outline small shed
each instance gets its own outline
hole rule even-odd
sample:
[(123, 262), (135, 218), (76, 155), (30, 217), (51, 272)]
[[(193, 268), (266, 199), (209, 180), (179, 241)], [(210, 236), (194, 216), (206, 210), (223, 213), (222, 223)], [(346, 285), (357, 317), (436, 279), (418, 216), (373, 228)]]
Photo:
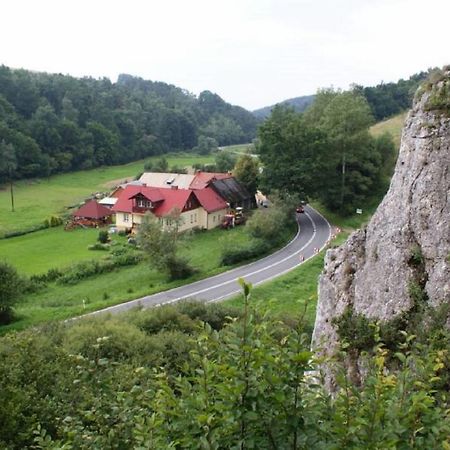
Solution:
[(111, 217), (113, 213), (109, 208), (100, 204), (95, 200), (90, 200), (83, 205), (72, 213), (73, 219), (68, 225), (67, 223), (66, 229), (71, 229), (78, 226), (87, 227), (96, 227), (104, 225), (111, 223)]

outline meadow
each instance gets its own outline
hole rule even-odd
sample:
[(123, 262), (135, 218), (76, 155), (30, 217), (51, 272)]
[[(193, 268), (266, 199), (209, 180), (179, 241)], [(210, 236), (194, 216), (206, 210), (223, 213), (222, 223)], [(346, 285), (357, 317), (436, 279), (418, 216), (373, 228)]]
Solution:
[(383, 121), (377, 123), (370, 128), (372, 135), (376, 137), (386, 132), (390, 133), (392, 136), (397, 150), (397, 152), (400, 146), (401, 135), (403, 127), (407, 114), (407, 112), (404, 112)]
[[(103, 167), (95, 169), (62, 174), (40, 179), (22, 180), (14, 183), (15, 212), (11, 211), (10, 191), (7, 185), (0, 188), (0, 238), (9, 231), (24, 230), (42, 223), (46, 219), (53, 215), (60, 215), (68, 212), (68, 208), (74, 207), (80, 204), (94, 192), (109, 192), (115, 184), (126, 181), (130, 181), (144, 171), (144, 162), (151, 160), (155, 161), (161, 157), (154, 157), (123, 165)], [(197, 163), (205, 164), (214, 162), (214, 156), (209, 155), (181, 154), (165, 155), (170, 166), (187, 167)]]
[[(216, 274), (229, 268), (221, 265), (220, 258), (222, 250), (229, 242), (244, 243), (249, 239), (243, 226), (227, 231), (219, 229), (197, 232), (190, 235), (181, 243), (180, 254), (188, 259), (191, 265), (197, 270), (196, 274), (185, 280), (168, 282), (166, 276), (152, 267), (149, 261), (145, 260), (134, 266), (117, 268), (113, 272), (100, 274), (84, 279), (73, 285), (68, 285), (51, 282), (44, 288), (35, 293), (26, 295), (18, 304), (16, 310), (18, 320), (10, 325), (2, 327), (2, 332), (20, 329), (48, 321), (65, 319), (146, 295), (166, 290)], [(108, 252), (87, 250), (87, 245), (94, 243), (98, 234), (98, 230), (80, 230), (72, 232), (65, 232), (67, 237), (61, 235), (62, 247), (55, 247), (53, 259), (51, 255), (43, 262), (39, 263), (40, 255), (34, 254), (27, 258), (26, 251), (14, 257), (14, 252), (19, 250), (27, 236), (33, 236), (30, 242), (34, 249), (47, 245), (52, 245), (52, 235), (59, 236), (59, 230), (50, 229), (24, 236), (2, 240), (2, 244), (17, 241), (16, 247), (10, 247), (6, 261), (16, 262), (15, 266), (20, 274), (34, 274), (43, 272), (34, 268), (35, 264), (48, 268), (68, 269), (71, 264), (85, 259), (86, 254), (91, 259), (105, 257)], [(72, 240), (73, 254), (68, 252), (66, 243)], [(122, 237), (113, 237), (121, 241)], [(285, 236), (287, 240), (292, 236)]]

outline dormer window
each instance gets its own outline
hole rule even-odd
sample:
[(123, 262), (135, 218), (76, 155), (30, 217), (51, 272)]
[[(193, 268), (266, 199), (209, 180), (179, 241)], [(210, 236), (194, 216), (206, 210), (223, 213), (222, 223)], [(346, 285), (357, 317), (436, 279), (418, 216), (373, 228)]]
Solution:
[(136, 201), (137, 206), (143, 208), (153, 208), (153, 206), (152, 202), (145, 198), (144, 198), (140, 197), (142, 198), (137, 198)]

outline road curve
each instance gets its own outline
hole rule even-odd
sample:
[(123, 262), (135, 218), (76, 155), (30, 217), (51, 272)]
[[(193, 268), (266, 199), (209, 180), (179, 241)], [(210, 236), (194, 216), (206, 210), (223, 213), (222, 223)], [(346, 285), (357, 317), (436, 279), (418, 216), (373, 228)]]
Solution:
[(306, 206), (304, 214), (297, 214), (297, 220), (299, 224), (298, 234), (285, 247), (266, 257), (257, 261), (193, 283), (176, 288), (140, 298), (90, 313), (85, 316), (109, 313), (123, 312), (138, 307), (146, 308), (168, 304), (187, 299), (194, 299), (209, 302), (219, 301), (236, 295), (240, 290), (237, 278), (243, 278), (254, 285), (263, 283), (281, 275), (293, 269), (313, 256), (326, 245), (331, 236), (331, 227), (327, 220), (313, 208)]

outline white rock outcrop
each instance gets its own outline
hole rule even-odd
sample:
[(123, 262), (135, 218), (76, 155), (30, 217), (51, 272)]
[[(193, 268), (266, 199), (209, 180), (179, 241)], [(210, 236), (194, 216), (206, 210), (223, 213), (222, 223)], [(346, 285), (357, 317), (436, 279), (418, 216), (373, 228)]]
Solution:
[(435, 307), (444, 302), (450, 302), (450, 121), (449, 110), (434, 109), (432, 101), (437, 92), (450, 97), (450, 73), (448, 69), (443, 78), (432, 88), (419, 95), (405, 122), (398, 159), (389, 190), (367, 227), (354, 233), (343, 246), (328, 251), (325, 260), (325, 266), (319, 282), (319, 299), (312, 345), (326, 354), (333, 354), (340, 340), (332, 321), (343, 313), (348, 306), (352, 306), (354, 312), (375, 320), (386, 321), (411, 308), (412, 304), (409, 291), (411, 280), (417, 279), (417, 269), (410, 262), (413, 252), (420, 253), (423, 288), (427, 295), (429, 304)]

